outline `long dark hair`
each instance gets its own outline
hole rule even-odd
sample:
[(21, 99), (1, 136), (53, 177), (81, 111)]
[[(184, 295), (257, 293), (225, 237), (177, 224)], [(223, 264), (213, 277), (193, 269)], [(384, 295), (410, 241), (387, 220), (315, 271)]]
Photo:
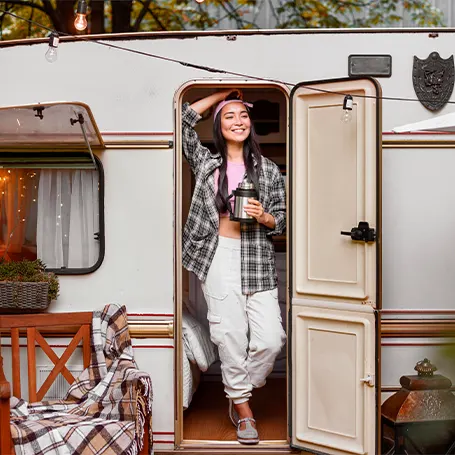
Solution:
[[(222, 163), (219, 169), (218, 191), (215, 197), (215, 202), (219, 213), (225, 213), (228, 209), (228, 178), (226, 174), (227, 168), (227, 148), (226, 141), (221, 130), (221, 112), (216, 117), (213, 126), (213, 130), (214, 144), (217, 151), (222, 156)], [(248, 179), (253, 183), (258, 195), (260, 194), (259, 183), (259, 178), (261, 167), (261, 160), (262, 156), (258, 139), (252, 121), (251, 124), (250, 133), (243, 145), (243, 157)], [(256, 161), (257, 166), (253, 165)]]

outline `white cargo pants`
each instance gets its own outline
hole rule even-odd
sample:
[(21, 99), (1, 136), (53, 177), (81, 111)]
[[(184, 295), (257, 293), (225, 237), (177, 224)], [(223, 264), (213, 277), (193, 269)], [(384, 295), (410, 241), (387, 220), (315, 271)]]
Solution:
[(241, 268), (240, 239), (219, 237), (219, 243), (205, 282), (201, 285), (208, 305), (208, 317), (212, 342), (218, 346), (223, 381), (227, 397), (237, 404), (248, 401), (253, 387), (262, 387), (273, 368), (276, 357), (280, 352), (286, 338), (282, 325), (278, 299), (277, 288), (244, 296), (241, 290)]

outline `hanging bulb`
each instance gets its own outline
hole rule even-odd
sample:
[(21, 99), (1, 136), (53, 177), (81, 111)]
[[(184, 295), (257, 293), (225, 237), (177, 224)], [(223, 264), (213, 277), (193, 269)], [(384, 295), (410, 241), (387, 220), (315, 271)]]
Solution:
[(49, 46), (47, 51), (45, 55), (46, 60), (50, 63), (56, 62), (57, 58), (57, 50), (59, 43), (59, 36), (56, 32), (52, 32), (49, 38)]
[(352, 118), (353, 103), (353, 99), (351, 95), (346, 95), (343, 102), (343, 112), (341, 116), (341, 121), (345, 123), (351, 122)]
[(196, 0), (196, 2), (200, 4), (204, 2), (206, 0)]
[(86, 17), (87, 11), (87, 4), (86, 0), (79, 0), (78, 3), (77, 7), (76, 16), (74, 23), (75, 28), (79, 31), (84, 31), (87, 27), (87, 21)]

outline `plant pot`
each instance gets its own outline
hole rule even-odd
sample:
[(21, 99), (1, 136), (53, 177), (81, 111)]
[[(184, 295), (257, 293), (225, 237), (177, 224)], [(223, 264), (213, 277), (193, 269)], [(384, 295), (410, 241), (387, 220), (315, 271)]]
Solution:
[(24, 282), (0, 281), (0, 311), (4, 309), (11, 310), (20, 310), (33, 311), (46, 310), (50, 303), (48, 295), (49, 283), (45, 282)]

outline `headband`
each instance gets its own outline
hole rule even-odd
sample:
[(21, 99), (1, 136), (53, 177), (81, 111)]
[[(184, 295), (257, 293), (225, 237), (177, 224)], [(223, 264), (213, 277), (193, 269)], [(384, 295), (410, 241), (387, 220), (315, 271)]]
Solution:
[(235, 102), (239, 102), (246, 106), (246, 107), (250, 108), (254, 107), (252, 103), (244, 102), (243, 100), (237, 99), (232, 99), (230, 100), (225, 100), (220, 102), (217, 106), (215, 110), (213, 118), (215, 119), (217, 115), (225, 105)]

